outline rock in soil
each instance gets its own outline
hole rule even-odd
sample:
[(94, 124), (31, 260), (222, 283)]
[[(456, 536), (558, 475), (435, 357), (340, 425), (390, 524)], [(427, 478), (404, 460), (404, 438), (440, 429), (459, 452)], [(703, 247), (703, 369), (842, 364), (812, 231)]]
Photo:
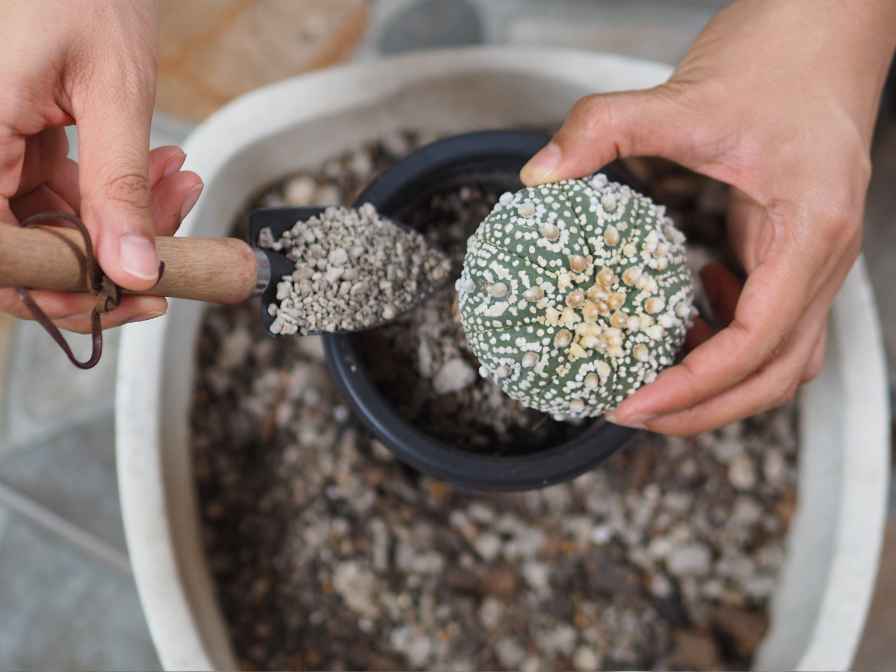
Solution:
[[(316, 339), (266, 339), (255, 306), (209, 308), (199, 338), (192, 415), (192, 451), (205, 551), (241, 669), (454, 669), (458, 670), (747, 669), (768, 623), (768, 604), (785, 552), (785, 535), (795, 504), (797, 439), (794, 408), (783, 409), (687, 440), (646, 435), (599, 467), (573, 481), (544, 490), (517, 494), (474, 494), (457, 490), (398, 464), (385, 447), (359, 430), (329, 378)], [(494, 413), (499, 420), (483, 418), (475, 431), (462, 434), (475, 450), (538, 428), (478, 379), (466, 385), (469, 374), (456, 360), (474, 367), (450, 318), (451, 302), (447, 294), (394, 328), (406, 338), (403, 348), (384, 334), (393, 369), (409, 366), (426, 402), (404, 411), (448, 436), (461, 419)], [(256, 201), (268, 203), (329, 191), (348, 204), (365, 181), (415, 145), (414, 135), (396, 134), (273, 185)], [(478, 215), (488, 207), (489, 189), (476, 185), (444, 196), (428, 210), (451, 222), (468, 206)], [(695, 187), (669, 181), (662, 186), (690, 207), (699, 202), (703, 181), (679, 170)], [(640, 168), (668, 176), (675, 168), (646, 160)], [(462, 250), (464, 237), (460, 225), (447, 242)], [(478, 446), (469, 436), (488, 437)], [(433, 389), (438, 376), (443, 395)]]

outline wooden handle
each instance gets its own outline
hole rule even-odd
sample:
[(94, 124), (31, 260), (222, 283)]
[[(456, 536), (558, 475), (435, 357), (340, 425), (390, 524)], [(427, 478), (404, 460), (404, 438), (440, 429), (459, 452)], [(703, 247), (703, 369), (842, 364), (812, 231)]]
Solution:
[[(191, 299), (214, 303), (229, 304), (242, 302), (254, 295), (257, 278), (255, 253), (246, 242), (233, 238), (182, 238), (160, 237), (156, 239), (158, 253), (166, 268), (157, 287), (140, 294)], [(42, 227), (26, 228), (0, 223), (0, 287), (21, 287), (71, 292), (88, 291), (83, 241), (79, 232), (61, 227)]]

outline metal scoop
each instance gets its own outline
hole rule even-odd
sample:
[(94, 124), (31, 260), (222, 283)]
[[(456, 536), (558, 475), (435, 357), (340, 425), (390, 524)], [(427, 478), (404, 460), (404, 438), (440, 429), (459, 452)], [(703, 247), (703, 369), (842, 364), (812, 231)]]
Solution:
[[(262, 237), (264, 231), (268, 230), (274, 239), (279, 239), (299, 223), (315, 221), (321, 222), (326, 208), (276, 208), (256, 210), (250, 214), (250, 242), (257, 251), (267, 256), (271, 274), (267, 286), (261, 293), (263, 322), (268, 332), (276, 334), (276, 315), (279, 311), (278, 286), (280, 279), (290, 277), (303, 264), (294, 262), (283, 255), (264, 248)], [(407, 279), (413, 281), (415, 289), (412, 293), (402, 288), (402, 298), (391, 304), (389, 314), (377, 312), (375, 316), (361, 312), (353, 313), (353, 320), (362, 319), (361, 325), (356, 323), (350, 328), (322, 327), (302, 330), (302, 334), (337, 333), (350, 333), (371, 329), (388, 323), (414, 308), (434, 293), (451, 282), (450, 261), (440, 253), (429, 247), (427, 251), (431, 259), (439, 258), (444, 266), (444, 277), (432, 278), (421, 272)], [(376, 273), (381, 268), (372, 266), (370, 261), (362, 257), (354, 263), (353, 269), (361, 273), (360, 281), (374, 282)], [(396, 228), (397, 239), (405, 244), (411, 241), (411, 234), (422, 240), (414, 230), (390, 219), (380, 218), (381, 223)], [(398, 265), (409, 266), (409, 261), (399, 256), (395, 259)]]

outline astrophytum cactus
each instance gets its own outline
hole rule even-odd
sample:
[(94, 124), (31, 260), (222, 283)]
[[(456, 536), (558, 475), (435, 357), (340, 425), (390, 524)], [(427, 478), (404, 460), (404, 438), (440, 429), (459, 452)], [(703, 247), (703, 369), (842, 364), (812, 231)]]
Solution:
[(457, 284), (461, 318), (468, 343), (479, 360), (481, 375), (494, 378), (507, 394), (525, 405), (562, 418), (593, 417), (609, 411), (675, 361), (694, 315), (692, 277), (686, 262), (685, 239), (660, 205), (599, 173), (591, 179), (564, 181), (505, 194), (468, 242), (463, 272)]

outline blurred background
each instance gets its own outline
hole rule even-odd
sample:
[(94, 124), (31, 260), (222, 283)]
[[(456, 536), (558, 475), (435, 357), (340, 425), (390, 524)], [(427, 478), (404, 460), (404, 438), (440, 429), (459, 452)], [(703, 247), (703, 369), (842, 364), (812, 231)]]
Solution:
[[(37, 326), (0, 317), (0, 669), (155, 669), (159, 668), (130, 572), (118, 504), (114, 456), (113, 415), (117, 334), (110, 337), (102, 364), (90, 373), (76, 372)], [(162, 39), (157, 115), (152, 138), (153, 146), (182, 142), (194, 125), (239, 94), (277, 80), (350, 60), (366, 60), (411, 50), (483, 44), (556, 45), (608, 51), (675, 64), (713, 12), (726, 3), (721, 0), (351, 0), (162, 0)], [(868, 204), (865, 255), (877, 296), (892, 372), (896, 350), (896, 304), (885, 295), (896, 283), (896, 230), (890, 224), (896, 206), (896, 126), (886, 103), (874, 149), (874, 177)], [(880, 669), (881, 661), (896, 659), (896, 644), (891, 635), (896, 611), (896, 499), (891, 496), (891, 523), (875, 601), (854, 669)], [(79, 340), (82, 355), (90, 346)]]

